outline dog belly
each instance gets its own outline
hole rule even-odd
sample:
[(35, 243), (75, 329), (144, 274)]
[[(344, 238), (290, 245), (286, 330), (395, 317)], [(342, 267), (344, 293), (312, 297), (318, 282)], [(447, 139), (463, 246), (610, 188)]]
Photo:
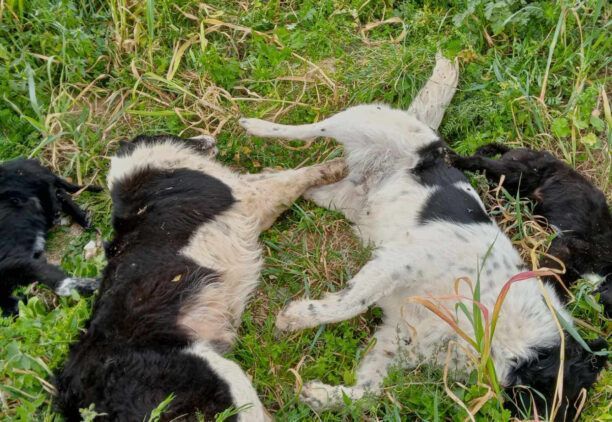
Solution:
[(262, 265), (261, 250), (258, 240), (257, 220), (232, 209), (216, 218), (214, 222), (205, 224), (195, 233), (187, 247), (180, 252), (202, 266), (214, 270), (219, 276), (220, 280), (206, 285), (181, 309), (177, 323), (190, 332), (195, 340), (205, 340), (211, 344), (219, 344), (229, 348), (233, 342), (236, 328), (240, 323), (242, 313), (249, 297), (256, 287), (258, 283)]

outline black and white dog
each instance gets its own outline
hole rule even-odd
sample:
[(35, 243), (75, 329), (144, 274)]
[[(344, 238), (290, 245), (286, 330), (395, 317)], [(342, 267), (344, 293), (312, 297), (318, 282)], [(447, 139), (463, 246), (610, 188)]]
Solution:
[[(536, 151), (525, 148), (512, 149), (499, 144), (488, 144), (479, 149), (473, 157), (452, 156), (452, 161), (459, 169), (471, 171), (485, 171), (488, 179), (493, 183), (499, 182), (501, 175), (505, 177), (504, 186), (510, 193), (528, 197), (535, 202), (535, 213), (544, 217), (558, 234), (551, 244), (548, 253), (563, 261), (566, 267), (562, 280), (567, 287), (582, 277), (599, 284), (600, 300), (604, 306), (605, 314), (612, 317), (612, 216), (604, 194), (579, 173), (546, 151)], [(551, 261), (543, 262), (542, 266), (557, 267), (556, 263)], [(565, 289), (560, 286), (558, 290), (561, 295), (565, 294)], [(498, 160), (490, 158), (500, 153), (502, 157)]]
[[(375, 304), (384, 311), (384, 321), (375, 334), (376, 342), (359, 365), (355, 386), (331, 386), (318, 381), (307, 382), (302, 388), (301, 399), (317, 410), (343, 406), (343, 394), (355, 400), (368, 393), (379, 394), (389, 365), (413, 367), (427, 361), (445, 365), (447, 344), (452, 341), (471, 349), (446, 323), (420, 305), (406, 301), (411, 296), (436, 296), (451, 311), (460, 300), (471, 309), (472, 303), (453, 294), (454, 279), (465, 276), (480, 280), (481, 303), (491, 310), (506, 281), (526, 268), (510, 241), (486, 213), (479, 197), (462, 173), (447, 163), (448, 148), (434, 131), (455, 91), (458, 77), (457, 67), (440, 57), (432, 75), (408, 111), (392, 109), (384, 105), (364, 105), (353, 107), (318, 123), (293, 126), (277, 124), (257, 119), (242, 119), (241, 123), (251, 135), (303, 140), (321, 136), (333, 137), (344, 145), (350, 175), (342, 181), (306, 192), (305, 196), (322, 206), (341, 211), (353, 223), (362, 241), (376, 246), (372, 258), (342, 291), (327, 294), (319, 300), (305, 299), (292, 302), (277, 316), (277, 329), (293, 331), (354, 318)], [(551, 405), (560, 363), (561, 336), (554, 318), (543, 297), (544, 292), (557, 313), (571, 324), (571, 319), (552, 286), (541, 284), (534, 278), (514, 284), (505, 299), (492, 343), (492, 357), (498, 377), (504, 387), (523, 385), (534, 387), (542, 393), (547, 403), (535, 394), (537, 406)], [(593, 384), (605, 360), (588, 352), (564, 332), (563, 402), (558, 414), (570, 414), (580, 390)], [(457, 316), (459, 327), (474, 339), (474, 331), (468, 318), (460, 312)], [(458, 369), (471, 367), (467, 353), (457, 352), (452, 364)], [(458, 293), (464, 298), (474, 297), (468, 285), (463, 282)], [(599, 349), (604, 346), (598, 342), (590, 347)]]
[[(72, 287), (83, 293), (92, 293), (97, 287), (97, 282), (92, 279), (82, 279), (68, 276), (59, 268), (46, 262), (44, 254), (45, 238), (48, 231), (59, 217), (61, 211), (69, 215), (81, 226), (89, 227), (88, 215), (72, 199), (70, 195), (84, 188), (70, 183), (54, 174), (35, 160), (18, 159), (0, 164), (0, 305), (3, 315), (11, 315), (16, 313), (18, 300), (12, 295), (14, 289), (37, 281), (51, 288), (59, 295), (69, 295)], [(99, 187), (91, 186), (85, 189), (92, 191), (99, 191)]]
[(131, 143), (126, 143), (112, 160), (108, 180), (114, 206), (112, 220), (116, 236), (107, 247), (108, 264), (87, 330), (71, 349), (68, 360), (57, 378), (58, 407), (68, 421), (80, 420), (79, 409), (95, 404), (95, 411), (114, 421), (142, 421), (168, 396), (175, 395), (163, 416), (163, 420), (195, 420), (198, 412), (210, 421), (217, 414), (233, 406), (242, 411), (230, 420), (262, 421), (267, 419), (266, 413), (248, 377), (238, 364), (222, 356), (231, 349), (243, 311), (259, 280), (262, 260), (258, 236), (308, 188), (339, 180), (347, 169), (344, 160), (335, 160), (301, 169), (241, 176), (213, 160), (216, 150), (214, 138), (185, 139), (169, 136), (139, 136)]

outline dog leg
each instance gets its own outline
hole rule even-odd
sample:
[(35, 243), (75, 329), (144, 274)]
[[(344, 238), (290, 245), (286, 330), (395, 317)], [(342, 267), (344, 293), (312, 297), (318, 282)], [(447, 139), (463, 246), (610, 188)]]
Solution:
[(506, 159), (495, 160), (476, 155), (469, 157), (462, 157), (456, 154), (451, 154), (450, 157), (453, 165), (460, 170), (469, 171), (485, 171), (487, 179), (494, 183), (498, 183), (501, 177), (504, 176), (503, 186), (511, 195), (530, 196), (534, 188), (540, 185), (543, 174), (539, 169), (529, 167), (527, 163), (518, 160)]
[(99, 286), (99, 281), (94, 279), (69, 277), (65, 274), (63, 270), (40, 259), (17, 259), (10, 262), (5, 262), (0, 275), (1, 279), (12, 281), (11, 285), (13, 289), (18, 286), (28, 285), (34, 282), (38, 282), (45, 285), (53, 290), (59, 295), (70, 295), (70, 288), (74, 288), (80, 293), (89, 294), (96, 290)]
[(326, 294), (321, 300), (298, 300), (291, 302), (276, 318), (276, 328), (283, 331), (287, 330), (291, 331), (318, 326), (319, 324), (339, 322), (356, 316), (364, 312), (381, 298), (392, 292), (402, 277), (401, 272), (390, 270), (391, 263), (379, 258), (374, 258), (365, 265), (348, 283), (348, 287), (339, 292)]
[(356, 385), (348, 387), (343, 385), (333, 386), (317, 381), (308, 382), (303, 386), (299, 399), (317, 411), (344, 406), (344, 394), (352, 400), (357, 400), (368, 394), (380, 394), (381, 388), (389, 367), (402, 360), (401, 347), (410, 343), (410, 337), (394, 324), (386, 323), (375, 333), (376, 343), (364, 357), (357, 370)]
[[(257, 213), (259, 218), (260, 230), (263, 231), (270, 227), (278, 217), (284, 211), (308, 189), (312, 187), (334, 182), (344, 176), (346, 172), (346, 162), (342, 159), (335, 159), (320, 164), (293, 170), (288, 170), (265, 175), (262, 179), (250, 182), (253, 189), (256, 193), (252, 199), (256, 203), (247, 203), (248, 209)], [(245, 202), (249, 202), (248, 198)]]
[(69, 296), (72, 289), (76, 290), (80, 294), (86, 295), (90, 295), (94, 293), (96, 289), (98, 289), (100, 285), (100, 281), (97, 279), (89, 278), (85, 278), (67, 277), (59, 282), (54, 290), (57, 295), (62, 296)]
[(355, 222), (363, 208), (366, 197), (366, 193), (362, 184), (358, 184), (349, 177), (335, 183), (309, 189), (304, 193), (303, 197), (314, 202), (319, 206), (328, 209), (342, 212), (349, 221)]
[[(525, 164), (517, 161), (501, 160), (496, 160), (479, 156), (463, 157), (452, 153), (451, 158), (453, 166), (464, 171), (486, 171), (488, 179), (495, 182), (499, 181), (500, 177), (504, 174), (506, 188), (514, 190), (522, 184), (529, 186), (534, 184), (526, 178), (532, 177), (532, 172), (527, 168)], [(509, 192), (513, 194), (516, 192)]]
[(103, 189), (99, 186), (94, 185), (82, 186), (71, 183), (57, 176), (53, 175), (55, 179), (55, 186), (70, 193), (75, 193), (82, 189), (92, 192), (101, 192)]
[(65, 214), (69, 215), (73, 218), (75, 222), (84, 228), (90, 228), (90, 222), (87, 214), (80, 206), (76, 204), (68, 193), (64, 190), (58, 189), (56, 193), (57, 198), (61, 206), (62, 210)]
[(408, 112), (433, 129), (437, 130), (443, 118), (445, 111), (452, 99), (456, 91), (459, 77), (458, 65), (456, 60), (452, 62), (438, 53), (436, 56), (436, 62), (431, 76), (424, 86), (419, 92), (408, 108)]
[(75, 289), (81, 294), (90, 295), (99, 287), (99, 280), (88, 278), (69, 277), (59, 268), (44, 261), (35, 261), (31, 266), (29, 275), (33, 281), (37, 281), (53, 289), (58, 296), (66, 296), (70, 295), (71, 289)]
[(333, 124), (337, 114), (317, 123), (297, 125), (285, 125), (254, 118), (241, 118), (238, 123), (246, 130), (248, 134), (261, 137), (273, 137), (287, 139), (293, 139), (306, 140), (322, 136), (333, 136), (326, 132), (326, 125)]
[[(318, 137), (328, 137), (333, 138), (343, 144), (348, 151), (359, 150), (363, 147), (382, 144), (384, 146), (397, 148), (401, 144), (402, 148), (406, 146), (400, 141), (409, 133), (418, 133), (423, 127), (413, 116), (402, 110), (393, 109), (385, 105), (369, 104), (352, 107), (317, 123), (297, 125), (285, 125), (254, 118), (243, 118), (238, 122), (249, 134), (262, 137), (306, 140)], [(432, 138), (427, 138), (429, 143)]]

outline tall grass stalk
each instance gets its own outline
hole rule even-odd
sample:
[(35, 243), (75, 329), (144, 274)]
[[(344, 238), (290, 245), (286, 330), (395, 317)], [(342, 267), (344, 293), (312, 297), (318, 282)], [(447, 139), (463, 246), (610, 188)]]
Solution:
[[(475, 366), (478, 384), (485, 386), (495, 394), (486, 393), (487, 399), (481, 398), (476, 401), (487, 400), (495, 396), (501, 403), (503, 401), (502, 390), (495, 369), (494, 363), (491, 357), (491, 348), (502, 306), (511, 287), (514, 283), (544, 276), (557, 276), (556, 271), (545, 269), (521, 272), (512, 277), (505, 283), (496, 299), (492, 312), (480, 301), (480, 283), (479, 276), (474, 286), (469, 277), (461, 277), (455, 280), (454, 289), (455, 295), (435, 297), (414, 296), (407, 299), (411, 302), (418, 303), (424, 306), (445, 322), (464, 340), (476, 351)], [(460, 326), (458, 320), (441, 302), (450, 300), (458, 301), (455, 308), (461, 311), (470, 322), (474, 333), (474, 339), (464, 330)], [(459, 294), (460, 283), (467, 283), (472, 293), (471, 298)], [(472, 302), (471, 312), (462, 301)]]

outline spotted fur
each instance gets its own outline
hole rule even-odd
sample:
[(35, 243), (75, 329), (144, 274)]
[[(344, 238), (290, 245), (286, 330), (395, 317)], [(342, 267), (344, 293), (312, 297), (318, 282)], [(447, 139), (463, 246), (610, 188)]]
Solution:
[[(255, 119), (242, 119), (241, 124), (252, 135), (303, 140), (320, 136), (332, 137), (344, 145), (350, 173), (347, 178), (334, 184), (312, 189), (305, 196), (321, 206), (340, 211), (352, 222), (363, 243), (375, 245), (372, 257), (342, 291), (326, 294), (320, 299), (303, 299), (292, 302), (277, 316), (276, 327), (284, 331), (293, 331), (328, 323), (335, 323), (355, 317), (374, 305), (382, 308), (385, 320), (375, 333), (376, 342), (359, 364), (355, 386), (332, 386), (316, 381), (305, 383), (300, 398), (317, 410), (343, 406), (343, 394), (355, 400), (367, 393), (378, 394), (390, 365), (414, 367), (423, 362), (445, 363), (447, 345), (451, 342), (470, 348), (448, 325), (424, 307), (407, 301), (410, 296), (448, 297), (442, 303), (448, 309), (453, 309), (459, 299), (453, 295), (453, 282), (458, 277), (480, 278), (482, 304), (491, 310), (505, 282), (514, 275), (525, 270), (524, 264), (508, 238), (486, 215), (482, 202), (465, 177), (448, 163), (448, 149), (434, 131), (456, 88), (458, 69), (449, 61), (439, 58), (432, 76), (409, 112), (375, 104), (352, 107), (318, 123), (293, 126), (282, 125)], [(505, 388), (535, 380), (554, 385), (553, 369), (559, 367), (560, 334), (541, 293), (546, 292), (557, 312), (567, 320), (572, 321), (552, 287), (544, 285), (543, 292), (535, 278), (513, 285), (505, 301), (493, 341), (492, 355), (497, 374)], [(565, 391), (571, 392), (563, 403), (570, 414), (577, 390), (592, 384), (603, 363), (579, 347), (568, 337), (566, 343)], [(450, 364), (455, 370), (467, 370), (471, 365), (463, 350), (456, 349)], [(459, 312), (459, 326), (471, 336), (475, 335), (468, 319)], [(458, 291), (465, 298), (473, 295), (465, 282)], [(549, 362), (545, 370), (536, 364), (545, 359)], [(553, 398), (548, 389), (547, 401), (551, 404)], [(471, 302), (462, 300), (470, 308)]]

